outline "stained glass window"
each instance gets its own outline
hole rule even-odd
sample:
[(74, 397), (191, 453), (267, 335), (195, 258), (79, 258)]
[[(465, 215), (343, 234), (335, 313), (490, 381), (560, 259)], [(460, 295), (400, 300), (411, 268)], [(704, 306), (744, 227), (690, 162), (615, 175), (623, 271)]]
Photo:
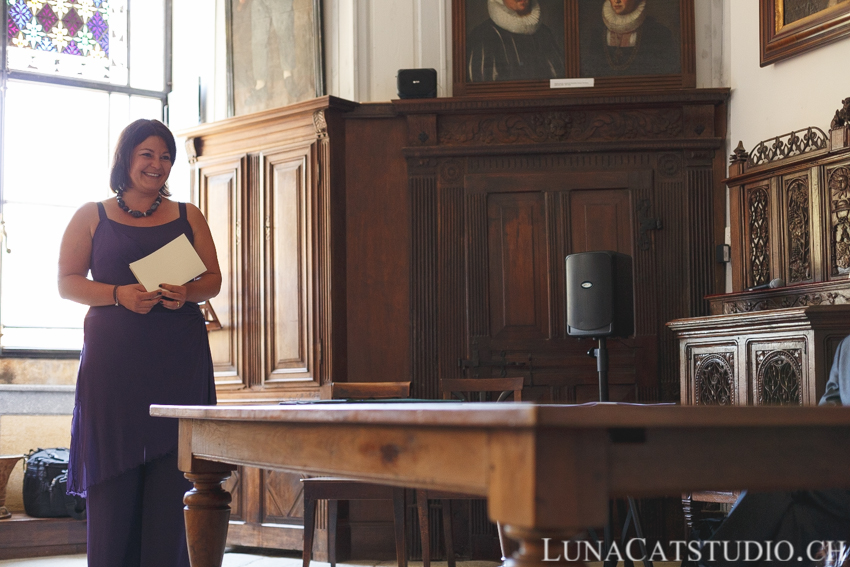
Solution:
[(126, 0), (5, 0), (7, 4), (7, 54), (9, 70), (14, 70), (65, 76), (121, 84), (127, 84), (127, 52), (126, 41), (127, 19)]

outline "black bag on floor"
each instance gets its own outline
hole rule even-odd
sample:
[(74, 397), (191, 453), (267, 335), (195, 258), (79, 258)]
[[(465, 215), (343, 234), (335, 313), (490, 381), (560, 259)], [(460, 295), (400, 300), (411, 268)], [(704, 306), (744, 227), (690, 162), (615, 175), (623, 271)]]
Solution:
[(30, 452), (27, 457), (23, 486), (23, 496), (25, 511), (29, 516), (42, 518), (70, 516), (77, 519), (86, 519), (85, 499), (77, 496), (67, 494), (67, 472), (69, 461), (69, 448), (40, 449)]

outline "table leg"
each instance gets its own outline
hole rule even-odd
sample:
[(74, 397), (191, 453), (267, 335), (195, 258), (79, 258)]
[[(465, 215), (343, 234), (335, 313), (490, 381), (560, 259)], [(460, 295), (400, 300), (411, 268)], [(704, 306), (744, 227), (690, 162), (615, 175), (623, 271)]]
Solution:
[(582, 530), (564, 531), (555, 531), (524, 528), (508, 525), (504, 525), (505, 534), (510, 538), (519, 542), (519, 549), (509, 558), (504, 563), (504, 567), (550, 567), (570, 565), (585, 567), (585, 563), (581, 561), (571, 561), (564, 553), (563, 541), (567, 541)]
[(231, 494), (223, 489), (222, 483), (230, 476), (230, 471), (207, 473), (185, 473), (185, 477), (194, 484), (194, 488), (184, 495), (184, 514), (189, 555), (191, 567), (221, 567), (225, 548), (230, 511)]

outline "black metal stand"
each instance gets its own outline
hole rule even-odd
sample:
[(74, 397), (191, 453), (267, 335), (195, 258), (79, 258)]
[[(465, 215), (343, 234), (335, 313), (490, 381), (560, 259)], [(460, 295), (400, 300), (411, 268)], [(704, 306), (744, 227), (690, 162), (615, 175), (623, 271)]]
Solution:
[[(596, 358), (599, 378), (599, 402), (609, 402), (609, 389), (608, 380), (609, 358), (606, 337), (598, 337), (598, 347), (588, 351), (588, 355)], [(644, 567), (653, 567), (653, 563), (649, 560), (643, 532), (635, 500), (631, 497), (627, 497), (628, 509), (621, 534), (620, 551), (624, 550), (629, 526), (633, 523), (635, 532), (640, 541), (639, 545), (644, 558), (643, 561)], [(605, 528), (604, 533), (606, 556), (613, 543), (613, 511), (609, 505), (609, 521)], [(616, 567), (617, 561), (615, 557), (604, 561), (603, 567)], [(633, 563), (627, 558), (624, 562), (626, 567)]]
[(597, 367), (599, 378), (599, 401), (604, 402), (609, 401), (608, 375), (609, 361), (606, 338), (605, 336), (598, 338), (598, 347), (588, 351), (588, 355), (597, 358)]

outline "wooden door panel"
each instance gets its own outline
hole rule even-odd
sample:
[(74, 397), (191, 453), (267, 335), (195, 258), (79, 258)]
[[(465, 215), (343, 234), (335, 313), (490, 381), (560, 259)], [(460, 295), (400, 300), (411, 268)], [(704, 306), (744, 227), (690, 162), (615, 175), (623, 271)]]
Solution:
[(815, 405), (819, 401), (807, 387), (814, 382), (809, 375), (809, 353), (814, 350), (808, 342), (805, 336), (786, 338), (782, 340), (751, 340), (747, 342), (747, 349), (749, 400), (752, 405)]
[[(471, 218), (486, 213), (487, 227), (471, 223), (467, 226), (470, 248), (480, 241), (486, 252), (467, 256), (467, 312), (474, 313), (475, 309), (487, 310), (475, 319), (487, 321), (482, 333), (468, 336), (468, 357), (460, 362), (466, 376), (524, 376), (530, 400), (536, 398), (572, 402), (598, 400), (598, 374), (595, 360), (586, 354), (596, 343), (567, 336), (563, 325), (565, 299), (563, 258), (569, 253), (608, 249), (628, 254), (638, 262), (647, 258), (636, 256), (635, 203), (640, 199), (651, 199), (652, 177), (641, 171), (588, 171), (568, 175), (535, 175), (531, 183), (527, 176), (503, 173), (470, 175), (465, 179)], [(658, 336), (654, 333), (609, 342), (611, 400), (656, 399)], [(649, 296), (655, 284), (654, 271), (638, 265), (649, 277), (635, 278), (635, 296)], [(484, 282), (473, 277), (478, 273), (488, 274)], [(473, 198), (484, 193), (485, 199)]]
[(240, 338), (242, 332), (241, 315), (239, 310), (242, 278), (242, 254), (240, 248), (242, 178), (244, 167), (243, 158), (199, 166), (199, 207), (206, 218), (215, 244), (222, 276), (221, 291), (210, 302), (221, 323), (221, 329), (209, 332), (210, 347), (214, 366), (217, 388), (243, 387), (241, 363), (242, 349)]
[(303, 487), (300, 481), (302, 475), (270, 470), (263, 470), (264, 489), (263, 494), (263, 523), (277, 523), (292, 524), (303, 523)]
[(488, 234), (490, 301), (490, 336), (504, 339), (537, 338), (547, 338), (549, 329), (547, 293), (549, 271), (546, 232), (545, 197), (543, 193), (500, 193), (489, 196), (487, 203), (488, 213)]
[(610, 250), (633, 255), (633, 232), (630, 196), (628, 190), (593, 190), (591, 191), (571, 191), (569, 195), (571, 225), (571, 253), (601, 250)]
[(309, 147), (304, 150), (267, 155), (265, 160), (266, 196), (266, 247), (266, 300), (267, 337), (265, 385), (309, 381), (313, 380), (312, 276), (311, 201), (308, 179)]

